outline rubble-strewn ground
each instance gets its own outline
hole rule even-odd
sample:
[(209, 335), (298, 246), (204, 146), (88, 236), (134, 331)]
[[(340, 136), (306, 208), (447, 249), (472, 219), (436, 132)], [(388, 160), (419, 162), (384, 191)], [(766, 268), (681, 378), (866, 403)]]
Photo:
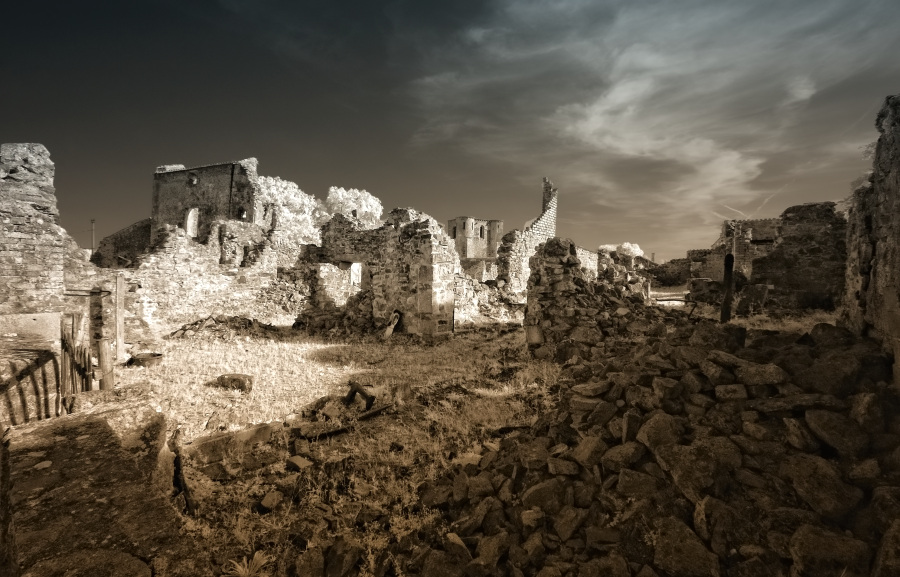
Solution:
[[(375, 338), (351, 342), (310, 341), (285, 331), (208, 326), (166, 341), (162, 365), (123, 371), (123, 382), (148, 381), (172, 425), (180, 423), (185, 486), (173, 500), (187, 510), (187, 527), (211, 547), (211, 564), (224, 574), (296, 576), (395, 575), (449, 576), (492, 575), (586, 576), (721, 575), (730, 577), (896, 575), (900, 542), (900, 400), (889, 382), (891, 362), (873, 342), (859, 341), (817, 318), (782, 320), (786, 333), (766, 330), (757, 318), (749, 328), (688, 321), (683, 312), (667, 310), (668, 335), (631, 338), (602, 361), (561, 365), (527, 360), (522, 331), (468, 333), (430, 347), (400, 334), (387, 343)], [(253, 374), (253, 390), (246, 394), (209, 386), (222, 373)], [(344, 406), (349, 380), (359, 381), (376, 399), (369, 414), (361, 397)], [(279, 417), (284, 420), (228, 432)]]

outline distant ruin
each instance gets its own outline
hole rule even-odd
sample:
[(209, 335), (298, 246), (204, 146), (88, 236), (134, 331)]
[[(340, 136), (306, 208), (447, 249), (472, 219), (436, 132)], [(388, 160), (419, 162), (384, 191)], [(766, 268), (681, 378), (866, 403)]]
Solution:
[[(118, 325), (124, 346), (133, 351), (149, 349), (154, 339), (202, 316), (243, 315), (265, 322), (305, 328), (313, 332), (365, 332), (382, 329), (396, 312), (401, 317), (397, 331), (431, 337), (488, 324), (521, 322), (529, 270), (528, 261), (537, 246), (555, 234), (558, 191), (544, 179), (541, 214), (524, 230), (503, 234), (503, 221), (461, 217), (448, 222), (450, 232), (429, 216), (410, 209), (395, 209), (380, 228), (364, 227), (351, 210), (329, 216), (310, 202), (308, 244), (286, 242), (277, 191), (267, 190), (254, 159), (187, 168), (182, 165), (158, 166), (153, 176), (153, 214), (101, 240), (89, 263), (70, 237), (55, 224), (55, 198), (52, 193), (52, 163), (41, 145), (21, 145), (21, 149), (41, 152), (30, 164), (45, 166), (34, 194), (50, 212), (41, 224), (50, 234), (14, 231), (42, 250), (41, 262), (58, 264), (33, 270), (34, 275), (57, 275), (52, 282), (37, 279), (26, 287), (21, 281), (32, 273), (15, 258), (7, 275), (18, 280), (19, 293), (4, 301), (8, 310), (20, 299), (43, 299), (24, 308), (32, 310), (82, 311), (89, 318), (91, 339), (115, 338)], [(85, 298), (65, 301), (63, 291), (73, 289), (98, 295), (87, 309)], [(110, 297), (118, 281), (125, 289), (117, 312)], [(596, 272), (597, 254), (582, 249), (587, 267)], [(20, 220), (37, 209), (14, 207)]]
[[(686, 261), (679, 260), (678, 267), (688, 267), (691, 295), (698, 300), (718, 303), (723, 291), (721, 286), (726, 255), (733, 255), (736, 288), (740, 293), (738, 312), (745, 313), (765, 307), (784, 310), (815, 309), (833, 310), (841, 301), (844, 290), (844, 270), (846, 259), (846, 218), (837, 210), (834, 202), (820, 202), (788, 207), (778, 219), (728, 220), (723, 223), (720, 236), (710, 249), (689, 250)], [(671, 270), (666, 272), (675, 279), (682, 275)]]

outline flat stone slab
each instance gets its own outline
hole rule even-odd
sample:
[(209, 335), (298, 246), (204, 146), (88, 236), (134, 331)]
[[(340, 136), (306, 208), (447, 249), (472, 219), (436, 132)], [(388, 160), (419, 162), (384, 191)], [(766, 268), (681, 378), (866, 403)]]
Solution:
[[(164, 418), (147, 398), (138, 397), (96, 404), (79, 413), (11, 428), (3, 438), (6, 448), (0, 456), (0, 538), (0, 575), (119, 575), (115, 567), (131, 567), (135, 575), (162, 574), (169, 576), (210, 575), (208, 556), (200, 545), (182, 534), (180, 518), (163, 490), (172, 488), (171, 461), (159, 455), (166, 455)], [(98, 570), (92, 573), (78, 563), (97, 564)], [(59, 572), (68, 559), (68, 572)]]

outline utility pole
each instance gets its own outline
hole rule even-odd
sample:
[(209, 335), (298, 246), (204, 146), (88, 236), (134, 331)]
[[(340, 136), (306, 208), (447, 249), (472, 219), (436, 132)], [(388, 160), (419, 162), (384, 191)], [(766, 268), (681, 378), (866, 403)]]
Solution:
[(91, 254), (95, 253), (96, 248), (95, 237), (95, 219), (91, 219)]

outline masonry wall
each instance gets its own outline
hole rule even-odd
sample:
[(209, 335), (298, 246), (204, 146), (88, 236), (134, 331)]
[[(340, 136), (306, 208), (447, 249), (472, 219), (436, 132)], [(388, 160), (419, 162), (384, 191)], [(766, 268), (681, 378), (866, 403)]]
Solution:
[(703, 249), (691, 250), (687, 252), (687, 257), (690, 262), (690, 274), (691, 278), (708, 278), (722, 283), (724, 276), (724, 264), (726, 253), (725, 247), (721, 245), (712, 249)]
[(578, 246), (575, 247), (576, 255), (581, 263), (587, 278), (590, 280), (596, 280), (598, 273), (599, 257), (598, 253)]
[(188, 224), (188, 214), (191, 209), (197, 208), (197, 238), (203, 242), (208, 238), (213, 222), (220, 220), (236, 220), (254, 223), (267, 229), (271, 227), (271, 219), (258, 204), (257, 163), (255, 157), (237, 162), (188, 168), (160, 166), (154, 175), (151, 238), (155, 243), (158, 228), (165, 224), (180, 226), (187, 230), (191, 228)]
[(587, 277), (578, 258), (576, 245), (569, 239), (552, 238), (539, 246), (531, 261), (531, 274), (528, 282), (527, 303), (524, 320), (527, 346), (534, 357), (564, 362), (576, 356), (587, 361), (597, 361), (606, 354), (606, 340), (612, 336), (645, 334), (649, 326), (635, 319), (631, 310), (644, 304), (644, 295), (640, 292), (632, 292), (625, 275), (614, 281), (591, 282)]
[[(892, 352), (895, 359), (900, 357), (900, 145), (900, 95), (888, 96), (876, 118), (876, 127), (880, 134), (877, 144), (870, 182), (854, 191), (848, 217), (848, 256), (843, 316), (846, 324), (856, 332), (881, 339), (886, 349)], [(895, 362), (895, 380), (900, 376)]]
[(494, 284), (486, 284), (466, 274), (457, 274), (455, 280), (454, 331), (461, 331), (481, 327), (508, 324), (522, 325), (524, 316), (524, 305), (510, 303), (505, 291)]
[(480, 282), (484, 282), (496, 279), (498, 274), (498, 268), (496, 263), (496, 259), (482, 259), (460, 259), (460, 265), (465, 274)]
[(151, 253), (141, 258), (137, 268), (123, 271), (128, 281), (135, 286), (134, 313), (149, 325), (165, 331), (209, 315), (234, 315), (250, 317), (267, 322), (290, 324), (294, 319), (259, 297), (260, 293), (276, 281), (277, 265), (274, 253), (264, 245), (255, 258), (246, 260), (244, 267), (228, 261), (222, 264), (223, 256), (220, 235), (227, 236), (222, 230), (228, 228), (228, 223), (212, 223), (208, 243), (200, 243), (188, 236), (182, 228), (170, 226), (157, 230), (157, 241)]
[(767, 255), (774, 250), (781, 223), (781, 219), (757, 219), (753, 220), (738, 220), (726, 221), (723, 225), (723, 231), (725, 250), (734, 256), (734, 271), (742, 274), (749, 279), (752, 275), (754, 261)]
[(426, 336), (436, 336), (452, 333), (455, 296), (455, 279), (461, 268), (453, 241), (433, 218), (409, 208), (392, 210), (383, 226), (374, 230), (363, 230), (359, 222), (338, 214), (322, 228), (322, 247), (310, 247), (306, 258), (352, 269), (352, 263), (360, 263), (361, 292), (349, 298), (344, 308), (327, 313), (328, 319), (316, 311), (304, 310), (297, 319), (297, 326), (320, 328), (362, 328), (357, 321), (362, 317), (357, 314), (359, 307), (369, 306), (371, 329), (379, 330), (385, 327), (395, 311), (401, 314), (401, 322), (394, 330)]
[(61, 311), (64, 307), (64, 275), (63, 268), (65, 232), (57, 223), (58, 213), (53, 183), (54, 165), (46, 148), (40, 144), (1, 144), (0, 149), (0, 314), (15, 313)]
[(538, 245), (555, 236), (558, 198), (558, 192), (549, 179), (543, 178), (542, 212), (538, 218), (522, 231), (516, 229), (504, 235), (501, 245), (498, 249), (498, 279), (504, 281), (512, 299), (524, 303), (526, 299), (527, 285), (530, 274), (529, 259), (533, 256)]
[(650, 272), (656, 286), (672, 287), (684, 285), (691, 276), (691, 261), (686, 257), (681, 259), (673, 259), (665, 263), (651, 265)]
[(769, 299), (772, 305), (782, 308), (809, 308), (834, 309), (840, 302), (844, 293), (846, 260), (847, 256), (846, 241), (847, 220), (835, 208), (835, 203), (831, 202), (805, 204), (788, 208), (781, 215), (777, 241), (773, 250), (764, 256), (753, 260), (750, 284), (769, 285)]
[(151, 218), (146, 218), (108, 236), (101, 240), (91, 260), (99, 266), (106, 268), (126, 268), (134, 265), (139, 255), (147, 251), (150, 247), (151, 229)]

